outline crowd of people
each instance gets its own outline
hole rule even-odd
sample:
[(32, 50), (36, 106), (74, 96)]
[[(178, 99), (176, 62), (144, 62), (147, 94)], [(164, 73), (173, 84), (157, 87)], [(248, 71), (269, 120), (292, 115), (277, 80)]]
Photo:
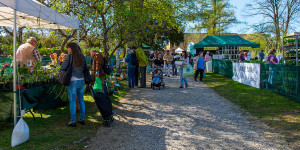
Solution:
[[(183, 68), (189, 65), (194, 65), (195, 72), (194, 77), (195, 81), (197, 81), (197, 77), (200, 75), (199, 81), (203, 81), (204, 72), (205, 68), (205, 63), (212, 60), (209, 52), (206, 52), (205, 57), (203, 52), (200, 52), (199, 55), (194, 58), (192, 56), (188, 51), (184, 51), (179, 54), (175, 53), (175, 49), (171, 50), (159, 51), (155, 51), (150, 55), (146, 56), (144, 51), (140, 48), (136, 49), (133, 45), (133, 47), (127, 49), (127, 55), (125, 59), (128, 69), (128, 84), (129, 88), (133, 88), (138, 85), (138, 80), (140, 80), (140, 84), (139, 88), (146, 88), (146, 66), (150, 66), (153, 74), (152, 83), (159, 83), (159, 76), (163, 76), (168, 77), (180, 75), (180, 84), (179, 88), (188, 88), (188, 83), (186, 78), (183, 74)], [(180, 61), (183, 63), (177, 66), (176, 61)]]
[[(183, 73), (183, 69), (188, 65), (193, 65), (193, 69), (195, 70), (194, 79), (196, 82), (200, 73), (199, 81), (203, 81), (206, 63), (212, 60), (209, 51), (205, 55), (201, 52), (193, 58), (189, 52), (183, 50), (180, 55), (175, 53), (175, 48), (171, 52), (167, 49), (165, 52), (154, 51), (151, 55), (147, 57), (143, 49), (133, 46), (127, 49), (127, 55), (125, 59), (127, 63), (128, 73), (128, 87), (131, 88), (137, 87), (142, 88), (146, 88), (146, 66), (152, 66), (153, 77), (152, 82), (156, 83), (160, 81), (160, 76), (170, 77), (180, 75), (180, 84), (179, 88), (188, 87), (189, 85), (187, 80)], [(65, 60), (61, 65), (61, 69), (64, 70), (68, 68), (71, 63), (72, 73), (71, 81), (67, 88), (70, 104), (70, 121), (66, 126), (76, 127), (76, 99), (80, 107), (80, 117), (78, 122), (83, 125), (85, 124), (85, 105), (83, 97), (85, 84), (87, 85), (85, 73), (90, 73), (86, 66), (87, 66), (86, 59), (77, 43), (69, 43), (66, 45), (68, 54), (65, 59)], [(35, 48), (38, 42), (34, 37), (30, 37), (25, 44), (20, 45), (17, 51), (17, 61), (20, 61), (23, 65), (28, 65), (28, 61), (30, 62), (30, 66), (34, 66), (36, 62), (41, 61), (41, 57), (39, 51)], [(90, 81), (95, 81), (96, 76), (101, 79), (103, 92), (105, 92), (105, 80), (106, 74), (104, 66), (107, 61), (101, 53), (93, 49), (90, 53), (91, 60), (92, 76)], [(278, 59), (276, 57), (276, 49), (271, 49), (268, 56), (266, 58), (266, 62), (271, 63), (278, 63)], [(243, 62), (245, 60), (250, 60), (251, 54), (250, 52), (246, 53), (240, 50), (239, 58), (239, 62)], [(271, 66), (270, 71), (270, 84), (272, 84), (273, 78), (277, 68)], [(258, 55), (260, 60), (265, 60), (265, 55), (262, 50)], [(181, 61), (182, 63), (178, 65), (175, 61)], [(155, 68), (160, 68), (159, 71), (154, 72)], [(90, 86), (94, 83), (90, 82)]]

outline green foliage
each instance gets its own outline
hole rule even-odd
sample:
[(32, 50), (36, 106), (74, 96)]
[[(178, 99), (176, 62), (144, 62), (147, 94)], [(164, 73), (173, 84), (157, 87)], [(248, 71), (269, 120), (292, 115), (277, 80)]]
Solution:
[(41, 56), (46, 55), (48, 57), (56, 51), (60, 49), (56, 48), (49, 48), (43, 47), (40, 49), (37, 50), (39, 51)]
[(195, 8), (190, 8), (194, 10), (194, 12), (190, 14), (194, 17), (192, 18), (201, 24), (197, 25), (192, 29), (199, 31), (206, 28), (206, 32), (210, 35), (222, 34), (229, 26), (230, 25), (237, 22), (235, 15), (234, 17), (234, 12), (230, 9), (231, 7), (230, 3), (228, 1), (222, 0), (197, 0), (198, 4), (193, 7)]

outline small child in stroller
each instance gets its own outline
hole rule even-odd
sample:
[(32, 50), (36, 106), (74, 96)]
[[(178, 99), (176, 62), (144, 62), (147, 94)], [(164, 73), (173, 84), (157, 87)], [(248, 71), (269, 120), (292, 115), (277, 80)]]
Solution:
[(159, 91), (160, 90), (160, 86), (163, 86), (164, 89), (165, 85), (163, 80), (163, 76), (162, 69), (155, 69), (152, 74), (152, 76), (151, 89), (152, 87), (154, 91), (155, 87), (158, 87)]
[(153, 72), (154, 73), (153, 76), (152, 83), (157, 84), (159, 84), (161, 81), (162, 74), (163, 75), (161, 70), (158, 69)]

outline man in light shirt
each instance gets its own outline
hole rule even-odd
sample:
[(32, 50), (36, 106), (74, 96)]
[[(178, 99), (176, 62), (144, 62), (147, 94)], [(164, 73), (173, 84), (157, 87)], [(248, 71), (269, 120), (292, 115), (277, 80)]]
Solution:
[(32, 37), (30, 37), (26, 42), (25, 44), (20, 45), (17, 51), (17, 61), (21, 61), (23, 65), (24, 64), (27, 65), (27, 60), (31, 60), (32, 62), (33, 67), (37, 61), (41, 61), (41, 57), (39, 52), (36, 48), (37, 42), (36, 38)]

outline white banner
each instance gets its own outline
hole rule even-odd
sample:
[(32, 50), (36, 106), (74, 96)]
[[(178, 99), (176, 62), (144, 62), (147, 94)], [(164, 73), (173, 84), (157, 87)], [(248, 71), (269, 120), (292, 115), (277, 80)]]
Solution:
[(233, 63), (233, 75), (232, 79), (239, 82), (253, 87), (260, 88), (260, 64), (256, 63)]

